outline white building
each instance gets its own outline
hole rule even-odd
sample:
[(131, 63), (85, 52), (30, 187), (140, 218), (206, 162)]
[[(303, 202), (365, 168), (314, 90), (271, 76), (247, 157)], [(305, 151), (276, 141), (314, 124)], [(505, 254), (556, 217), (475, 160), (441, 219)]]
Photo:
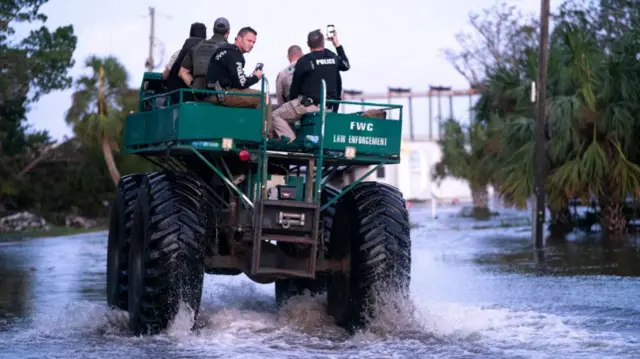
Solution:
[[(401, 164), (384, 166), (367, 178), (367, 180), (376, 180), (388, 183), (400, 189), (408, 201), (430, 201), (433, 197), (439, 202), (450, 203), (454, 201), (465, 202), (471, 202), (471, 194), (467, 181), (451, 178), (447, 178), (438, 183), (432, 180), (431, 173), (434, 166), (441, 158), (442, 154), (436, 141), (441, 132), (441, 124), (444, 119), (455, 118), (466, 124), (472, 116), (470, 108), (477, 99), (475, 95), (471, 99), (466, 95), (458, 95), (450, 96), (446, 93), (440, 98), (436, 96), (429, 98), (426, 91), (423, 95), (413, 97), (410, 102), (407, 98), (394, 97), (390, 95), (386, 98), (386, 102), (390, 104), (403, 105), (403, 114), (401, 156)], [(347, 113), (362, 111), (371, 106), (346, 105), (341, 107), (341, 112)], [(400, 118), (400, 112), (395, 109), (387, 111), (387, 118), (392, 120)], [(382, 103), (385, 96), (381, 95), (373, 102)], [(356, 179), (367, 171), (359, 170)], [(358, 96), (354, 95), (351, 99), (358, 102)], [(489, 186), (489, 195), (492, 196), (493, 190)], [(369, 95), (369, 99), (375, 98)]]
[(430, 201), (433, 197), (438, 202), (452, 203), (452, 201), (467, 202), (471, 200), (470, 188), (467, 181), (449, 178), (438, 183), (432, 179), (431, 175), (433, 167), (440, 159), (442, 154), (436, 141), (424, 140), (422, 141), (403, 141), (401, 147), (401, 163), (394, 165), (385, 165), (367, 179), (384, 182), (399, 188), (404, 195), (405, 199), (412, 201)]

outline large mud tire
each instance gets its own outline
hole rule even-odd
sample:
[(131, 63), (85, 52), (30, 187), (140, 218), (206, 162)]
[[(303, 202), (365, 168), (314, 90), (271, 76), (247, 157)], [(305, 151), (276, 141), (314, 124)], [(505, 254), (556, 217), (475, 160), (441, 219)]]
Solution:
[(128, 258), (133, 222), (133, 218), (139, 186), (144, 174), (132, 174), (121, 177), (117, 187), (114, 201), (112, 205), (110, 219), (108, 239), (107, 266), (107, 302), (110, 307), (115, 307), (126, 311), (128, 307)]
[(204, 243), (206, 235), (208, 207), (202, 182), (188, 174), (177, 172), (159, 172), (148, 175), (141, 183), (136, 211), (132, 241), (130, 249), (129, 304), (130, 327), (136, 335), (145, 334), (156, 334), (169, 326), (178, 312), (181, 302), (188, 305), (192, 311), (195, 319), (199, 310), (202, 292), (204, 272)]
[[(275, 297), (277, 306), (280, 306), (289, 299), (294, 296), (303, 295), (308, 291), (312, 295), (318, 295), (326, 292), (327, 273), (316, 273), (316, 279), (301, 278), (281, 279), (275, 281)], [(322, 242), (319, 248), (324, 252), (328, 243), (334, 218), (336, 207), (336, 202), (334, 202), (321, 213)], [(326, 185), (321, 194), (321, 203), (325, 204), (332, 198), (339, 194), (340, 191), (328, 185)]]
[(338, 325), (348, 330), (354, 330), (366, 326), (367, 319), (375, 319), (375, 307), (381, 304), (378, 291), (384, 291), (384, 297), (403, 299), (408, 297), (410, 280), (411, 262), (410, 224), (405, 202), (401, 193), (394, 187), (380, 182), (361, 182), (342, 197), (337, 206), (329, 243), (329, 253), (332, 258), (350, 260), (349, 272), (331, 272), (327, 281), (327, 311), (336, 321)]

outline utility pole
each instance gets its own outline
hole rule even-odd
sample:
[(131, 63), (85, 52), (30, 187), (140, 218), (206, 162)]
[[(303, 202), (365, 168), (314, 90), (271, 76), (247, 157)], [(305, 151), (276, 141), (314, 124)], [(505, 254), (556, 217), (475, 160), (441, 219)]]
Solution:
[(149, 7), (150, 24), (149, 47), (149, 51), (148, 58), (146, 62), (147, 71), (153, 71), (154, 65), (153, 53), (155, 38), (155, 7)]
[(537, 109), (537, 114), (535, 136), (535, 161), (534, 182), (536, 198), (534, 217), (534, 227), (532, 233), (533, 240), (537, 249), (544, 247), (543, 232), (545, 217), (545, 202), (546, 188), (545, 183), (547, 176), (547, 151), (546, 114), (547, 80), (549, 28), (550, 0), (541, 0), (540, 27), (539, 58), (538, 62), (537, 95), (536, 101)]

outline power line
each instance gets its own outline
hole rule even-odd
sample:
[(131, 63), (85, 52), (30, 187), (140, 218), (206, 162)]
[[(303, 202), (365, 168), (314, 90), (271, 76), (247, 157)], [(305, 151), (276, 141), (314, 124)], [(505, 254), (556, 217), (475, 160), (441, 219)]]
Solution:
[[(145, 66), (147, 69), (147, 71), (152, 71), (160, 66), (163, 62), (164, 58), (165, 48), (164, 43), (156, 37), (155, 31), (156, 21), (156, 14), (162, 15), (164, 17), (168, 19), (172, 19), (172, 16), (162, 13), (157, 13), (155, 7), (149, 7), (149, 14), (147, 15), (150, 19), (149, 47), (149, 51), (148, 56), (145, 62)], [(154, 53), (158, 49), (160, 61), (155, 62)]]

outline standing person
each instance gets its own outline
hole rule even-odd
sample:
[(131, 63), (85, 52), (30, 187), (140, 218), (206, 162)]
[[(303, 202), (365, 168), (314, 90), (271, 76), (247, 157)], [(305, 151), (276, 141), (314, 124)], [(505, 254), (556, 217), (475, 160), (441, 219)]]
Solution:
[(290, 100), (278, 108), (273, 113), (273, 122), (274, 130), (279, 137), (285, 136), (290, 138), (289, 144), (297, 138), (290, 125), (301, 118), (304, 114), (319, 111), (320, 96), (322, 79), (326, 82), (326, 99), (339, 100), (339, 71), (346, 71), (350, 69), (349, 62), (335, 32), (332, 41), (337, 50), (337, 54), (325, 48), (325, 37), (319, 29), (309, 33), (307, 43), (311, 51), (299, 59), (295, 65), (290, 92)]
[(276, 95), (277, 105), (280, 106), (289, 100), (289, 95), (294, 69), (295, 65), (300, 57), (304, 56), (302, 50), (298, 45), (293, 45), (288, 48), (287, 56), (290, 63), (285, 69), (278, 73), (276, 80)]
[[(259, 82), (262, 77), (263, 73), (262, 69), (257, 69), (248, 77), (244, 71), (245, 61), (244, 54), (250, 52), (254, 47), (257, 37), (257, 32), (250, 27), (243, 27), (238, 33), (233, 44), (226, 44), (219, 47), (211, 58), (208, 66), (206, 78), (207, 82), (207, 89), (219, 91), (240, 92), (251, 94), (260, 94), (259, 90), (250, 89), (250, 87)], [(244, 107), (261, 109), (262, 104), (260, 96), (246, 96), (222, 94), (218, 94), (210, 97), (209, 101), (231, 107)], [(265, 97), (267, 101), (267, 117), (269, 132), (271, 132), (271, 101), (267, 90)]]
[(227, 39), (230, 33), (230, 27), (229, 22), (226, 18), (222, 17), (215, 20), (213, 27), (213, 33), (212, 37), (199, 43), (190, 50), (186, 55), (183, 60), (179, 71), (179, 75), (189, 87), (196, 89), (206, 89), (206, 74), (209, 62), (211, 57), (220, 46), (228, 43)]

